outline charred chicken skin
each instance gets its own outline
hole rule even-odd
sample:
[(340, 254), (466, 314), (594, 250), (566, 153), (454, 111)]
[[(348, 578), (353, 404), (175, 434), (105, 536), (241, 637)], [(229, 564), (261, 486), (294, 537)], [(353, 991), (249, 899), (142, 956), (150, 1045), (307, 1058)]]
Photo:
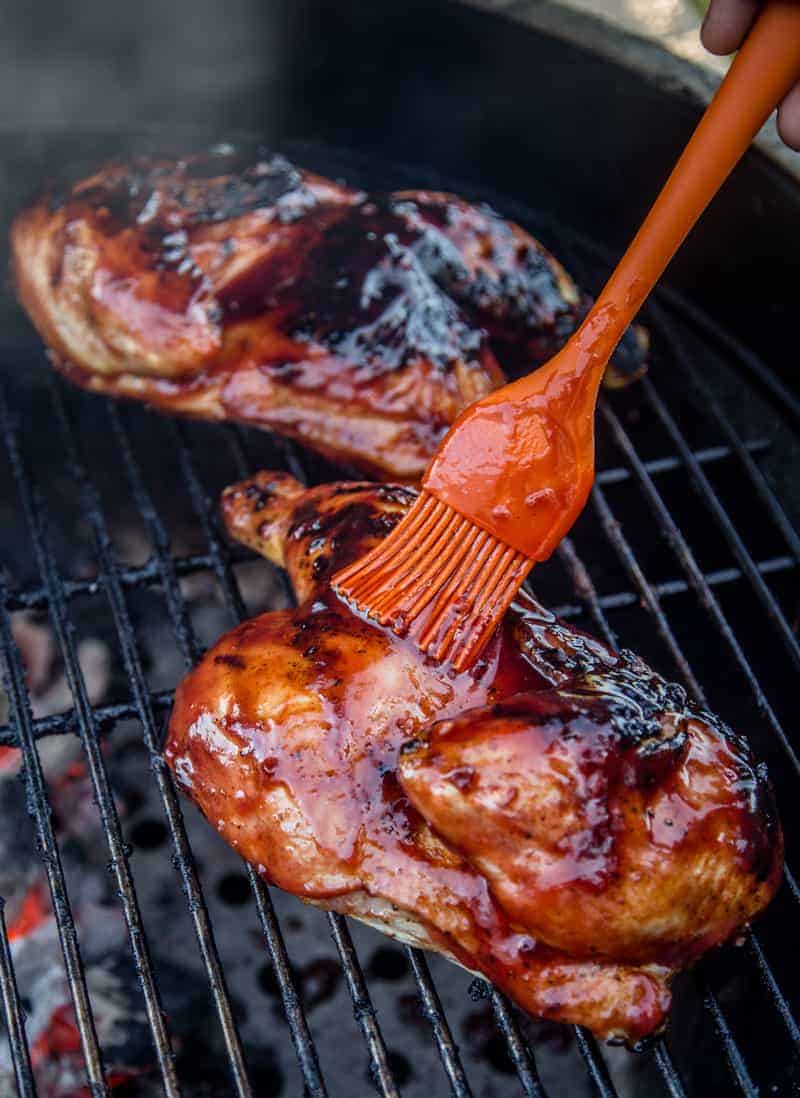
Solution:
[[(147, 158), (107, 166), (65, 192), (44, 197), (17, 216), (11, 234), (13, 268), (19, 296), (51, 352), (53, 364), (76, 383), (94, 391), (140, 399), (162, 410), (210, 419), (231, 419), (281, 432), (381, 479), (418, 480), (446, 429), (466, 406), (504, 382), (508, 373), (527, 372), (550, 357), (572, 331), (588, 305), (559, 263), (523, 229), (452, 195), (420, 191), (370, 195), (298, 169), (279, 156), (251, 158), (225, 147), (177, 162)], [(628, 334), (608, 378), (621, 384), (643, 370), (644, 338), (640, 330)]]
[(224, 837), (268, 880), (305, 900), (361, 919), (398, 939), (438, 951), (494, 982), (532, 1015), (585, 1025), (602, 1037), (636, 1041), (662, 1027), (670, 1004), (669, 982), (676, 971), (738, 932), (771, 900), (782, 871), (782, 839), (767, 778), (742, 739), (710, 714), (693, 708), (680, 687), (667, 683), (630, 652), (617, 652), (561, 622), (525, 594), (514, 605), (476, 666), (461, 675), (425, 659), (412, 644), (353, 615), (328, 588), (331, 573), (374, 546), (398, 522), (414, 499), (411, 488), (346, 482), (306, 490), (286, 473), (263, 473), (226, 491), (222, 509), (231, 534), (288, 571), (299, 606), (266, 613), (228, 632), (177, 689), (165, 755), (181, 785)]

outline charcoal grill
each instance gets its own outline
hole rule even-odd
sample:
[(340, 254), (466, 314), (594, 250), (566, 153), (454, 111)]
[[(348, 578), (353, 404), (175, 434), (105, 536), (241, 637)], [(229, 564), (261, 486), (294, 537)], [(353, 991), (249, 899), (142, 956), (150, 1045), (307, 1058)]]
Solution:
[[(217, 521), (216, 500), (220, 487), (260, 467), (281, 465), (311, 483), (336, 472), (291, 444), (240, 428), (181, 423), (74, 391), (50, 373), (37, 339), (7, 304), (0, 392), (3, 575), (0, 581), (0, 655), (9, 713), (0, 746), (19, 746), (24, 759), (25, 801), (50, 893), (90, 1094), (111, 1093), (73, 894), (72, 874), (40, 759), (42, 745), (54, 737), (79, 738), (106, 851), (109, 902), (124, 916), (135, 994), (148, 1030), (148, 1073), (125, 1084), (127, 1094), (340, 1094), (570, 1095), (785, 1095), (800, 1087), (796, 919), (800, 896), (794, 861), (800, 759), (792, 723), (800, 648), (797, 638), (800, 492), (791, 471), (800, 468), (800, 404), (771, 357), (776, 331), (797, 301), (790, 284), (773, 286), (777, 305), (762, 344), (770, 366), (729, 333), (756, 320), (723, 325), (673, 289), (659, 290), (644, 317), (653, 337), (653, 366), (645, 381), (602, 399), (599, 416), (599, 474), (589, 507), (554, 559), (535, 571), (534, 586), (542, 601), (614, 644), (628, 645), (748, 734), (772, 773), (788, 838), (786, 879), (772, 907), (738, 946), (719, 950), (679, 980), (669, 1033), (637, 1053), (601, 1046), (583, 1030), (529, 1023), (498, 993), (440, 960), (397, 946), (333, 914), (311, 911), (262, 885), (178, 796), (158, 753), (175, 682), (223, 628), (289, 595), (275, 569), (228, 543)], [(470, 183), (482, 170), (444, 177), (422, 161), (435, 159), (435, 142), (412, 167), (376, 155), (374, 138), (351, 137), (370, 154), (284, 138), (278, 145), (301, 164), (364, 186), (431, 186), (489, 201), (538, 235), (591, 291), (610, 269), (614, 231), (589, 240), (508, 197)], [(47, 620), (57, 640), (73, 702), (65, 713), (34, 718), (12, 620), (23, 610)], [(8, 138), (9, 158), (33, 184), (50, 166), (154, 142), (69, 134), (32, 143)], [(23, 1001), (0, 903), (0, 993), (18, 1093), (36, 1094)], [(79, 640), (88, 633), (103, 635), (116, 656), (108, 698), (92, 704), (78, 658)], [(196, 1019), (181, 1017), (183, 1000), (165, 971), (181, 949), (194, 956), (193, 972), (202, 985)], [(334, 992), (320, 1009), (299, 965), (322, 953)], [(191, 1064), (205, 1043), (214, 1050), (212, 1078)], [(463, 147), (443, 165), (461, 164)]]

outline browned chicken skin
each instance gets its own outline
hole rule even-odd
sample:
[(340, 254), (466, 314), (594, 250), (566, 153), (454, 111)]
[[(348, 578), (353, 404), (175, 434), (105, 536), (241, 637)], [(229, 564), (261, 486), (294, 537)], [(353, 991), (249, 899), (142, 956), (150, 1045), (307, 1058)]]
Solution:
[[(418, 480), (446, 428), (465, 406), (500, 385), (508, 372), (528, 372), (551, 355), (574, 328), (587, 304), (559, 263), (523, 229), (451, 195), (417, 191), (370, 195), (294, 168), (283, 157), (248, 158), (227, 147), (176, 162), (147, 159), (108, 165), (62, 194), (42, 198), (18, 216), (12, 228), (12, 259), (18, 294), (52, 353), (54, 364), (78, 384), (95, 391), (141, 399), (163, 410), (214, 419), (232, 419), (276, 430), (380, 478)], [(631, 333), (610, 378), (632, 377), (643, 369), (644, 339)]]
[(410, 488), (339, 483), (306, 490), (288, 475), (264, 473), (225, 492), (222, 509), (232, 535), (287, 568), (300, 606), (263, 614), (231, 631), (212, 648), (177, 690), (165, 754), (180, 783), (227, 840), (269, 880), (307, 901), (355, 916), (404, 941), (437, 950), (494, 982), (531, 1014), (586, 1025), (599, 1035), (635, 1041), (661, 1027), (669, 1008), (671, 975), (708, 948), (731, 937), (768, 903), (781, 877), (782, 840), (767, 779), (742, 740), (709, 714), (694, 710), (679, 687), (667, 684), (629, 652), (617, 653), (559, 621), (526, 595), (515, 604), (476, 667), (461, 675), (429, 662), (409, 643), (353, 615), (329, 590), (329, 575), (374, 545), (402, 517), (414, 497)]

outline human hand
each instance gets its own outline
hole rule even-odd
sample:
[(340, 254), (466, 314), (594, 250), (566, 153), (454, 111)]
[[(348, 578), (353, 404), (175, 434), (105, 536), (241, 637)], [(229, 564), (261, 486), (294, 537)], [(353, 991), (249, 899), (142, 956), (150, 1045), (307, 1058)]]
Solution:
[[(762, 5), (758, 0), (712, 0), (701, 31), (702, 44), (713, 54), (724, 55), (731, 53), (739, 47), (746, 36)], [(791, 90), (779, 106), (777, 122), (781, 138), (790, 147), (800, 150), (800, 81)]]

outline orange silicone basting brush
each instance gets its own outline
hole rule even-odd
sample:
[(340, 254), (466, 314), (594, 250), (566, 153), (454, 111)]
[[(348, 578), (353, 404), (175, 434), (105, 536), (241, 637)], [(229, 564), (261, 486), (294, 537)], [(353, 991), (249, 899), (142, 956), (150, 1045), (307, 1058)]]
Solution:
[(504, 387), (466, 409), (446, 436), (427, 471), (418, 499), (394, 531), (372, 552), (334, 576), (333, 589), (358, 611), (401, 634), (407, 634), (436, 660), (450, 660), (458, 671), (467, 668), (476, 659), (535, 562), (547, 559), (584, 507), (594, 476), (594, 412), (601, 375), (618, 341), (683, 240), (766, 119), (800, 75), (800, 1), (774, 0), (766, 5), (644, 223), (578, 331), (555, 357), (533, 374)]

